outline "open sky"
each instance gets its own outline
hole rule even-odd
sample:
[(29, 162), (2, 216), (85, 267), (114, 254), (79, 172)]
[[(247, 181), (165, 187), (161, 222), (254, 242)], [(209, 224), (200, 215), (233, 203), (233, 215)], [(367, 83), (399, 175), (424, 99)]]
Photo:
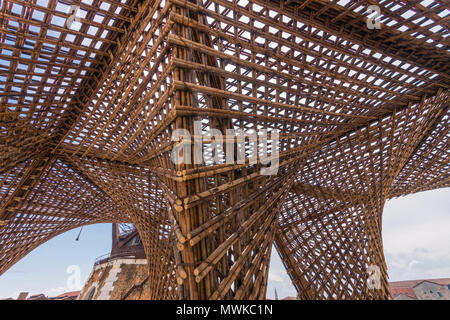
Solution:
[[(387, 203), (384, 210), (383, 225), (383, 237), (390, 281), (430, 278), (450, 277), (450, 188), (424, 192), (392, 200)], [(75, 290), (72, 282), (68, 281), (73, 273), (73, 269), (68, 271), (69, 266), (78, 266), (80, 271), (80, 280), (81, 286), (86, 281), (91, 271), (96, 258), (110, 251), (111, 243), (111, 224), (100, 224), (85, 227), (82, 232), (79, 241), (75, 241), (80, 229), (73, 230), (54, 238), (36, 249), (0, 276), (0, 298), (17, 297), (20, 292), (43, 293), (52, 296), (68, 291)], [(273, 299), (275, 287), (280, 298), (287, 296), (295, 296), (295, 291), (274, 248), (272, 255), (267, 296)]]

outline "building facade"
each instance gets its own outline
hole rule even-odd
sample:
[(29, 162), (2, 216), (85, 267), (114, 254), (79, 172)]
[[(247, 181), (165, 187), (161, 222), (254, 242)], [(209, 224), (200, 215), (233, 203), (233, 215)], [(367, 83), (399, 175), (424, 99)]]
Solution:
[(444, 278), (440, 279), (434, 279), (416, 280), (404, 281), (392, 282), (390, 283), (392, 298), (395, 300), (450, 300), (450, 278)]

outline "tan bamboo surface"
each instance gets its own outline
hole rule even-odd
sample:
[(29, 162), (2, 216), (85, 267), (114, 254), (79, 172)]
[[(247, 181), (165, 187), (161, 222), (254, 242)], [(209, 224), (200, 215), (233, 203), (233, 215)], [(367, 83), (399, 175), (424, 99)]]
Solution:
[[(301, 299), (387, 299), (389, 294), (381, 234), (383, 206), (389, 198), (450, 186), (449, 142), (449, 3), (445, 1), (369, 1), (287, 0), (3, 0), (0, 11), (0, 275), (36, 247), (60, 233), (85, 225), (105, 222), (134, 224), (141, 237), (148, 259), (151, 299), (266, 299), (271, 249), (275, 246)], [(279, 130), (279, 168), (276, 175), (261, 175), (263, 165), (260, 161), (228, 164), (216, 154), (215, 144), (235, 140), (225, 130)], [(192, 140), (214, 128), (225, 136), (223, 142), (208, 138), (200, 144), (205, 158), (200, 164), (188, 164), (195, 154), (179, 150), (189, 140), (171, 140), (176, 128), (190, 133)], [(370, 30), (366, 25), (367, 5), (381, 6), (381, 29)], [(381, 269), (381, 289), (371, 289), (367, 284), (371, 264)], [(76, 21), (70, 26), (66, 24), (71, 4), (79, 7)], [(202, 120), (201, 133), (194, 131), (194, 120)], [(170, 159), (173, 150), (183, 162), (176, 164)]]

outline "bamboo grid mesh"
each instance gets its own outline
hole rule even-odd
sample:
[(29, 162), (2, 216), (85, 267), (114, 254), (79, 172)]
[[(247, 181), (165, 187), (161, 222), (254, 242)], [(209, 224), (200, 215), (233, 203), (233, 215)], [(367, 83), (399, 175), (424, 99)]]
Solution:
[[(149, 281), (152, 299), (265, 299), (271, 250), (274, 244), (301, 299), (386, 299), (389, 295), (381, 235), (383, 205), (387, 199), (421, 191), (450, 186), (449, 145), (449, 1), (208, 0), (3, 0), (0, 6), (0, 274), (42, 243), (63, 232), (85, 225), (105, 222), (134, 224), (142, 239), (149, 265)], [(262, 163), (229, 164), (206, 161), (200, 164), (173, 164), (170, 153), (181, 142), (172, 140), (172, 132), (181, 128), (194, 135), (194, 120), (202, 120), (202, 131), (234, 129), (280, 131), (279, 169), (276, 175), (261, 175)], [(381, 29), (367, 29), (365, 10), (374, 3), (382, 9)], [(382, 273), (381, 289), (369, 289), (367, 267), (377, 264)], [(214, 157), (212, 140), (202, 145), (206, 157)], [(65, 22), (76, 10), (77, 20), (69, 25)]]

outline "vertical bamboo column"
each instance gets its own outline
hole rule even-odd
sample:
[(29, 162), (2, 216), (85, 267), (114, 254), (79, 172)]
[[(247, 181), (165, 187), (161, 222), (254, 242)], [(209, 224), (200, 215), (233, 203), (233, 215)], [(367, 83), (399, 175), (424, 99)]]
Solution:
[[(176, 246), (180, 254), (178, 262), (178, 282), (181, 286), (181, 296), (188, 299), (264, 299), (266, 294), (270, 256), (278, 213), (289, 185), (288, 181), (292, 181), (294, 171), (285, 170), (280, 176), (259, 176), (259, 166), (247, 165), (238, 167), (232, 164), (216, 165), (211, 168), (205, 163), (197, 164), (183, 163), (174, 164), (160, 159), (162, 166), (176, 171), (181, 178), (176, 180), (162, 179), (163, 188), (172, 206), (173, 220), (178, 241)], [(202, 64), (206, 67), (223, 67), (215, 57), (196, 50), (195, 46), (183, 46), (183, 41), (197, 42), (199, 45), (212, 47), (208, 34), (181, 23), (175, 23), (169, 38), (171, 45), (171, 60), (178, 60), (178, 65), (174, 68), (172, 81), (174, 85), (172, 108), (177, 110), (180, 105), (184, 108), (198, 107), (198, 96), (190, 90), (191, 84), (197, 84), (217, 90), (225, 90), (224, 78), (205, 71), (196, 71), (190, 68), (190, 63)], [(228, 117), (188, 115), (183, 113), (177, 116), (173, 124), (173, 130), (183, 129), (194, 137), (194, 120), (199, 119), (207, 120), (210, 128), (219, 130), (224, 135), (226, 129), (233, 128)], [(171, 17), (185, 17), (195, 21), (204, 22), (205, 17), (196, 10), (192, 10), (185, 6), (173, 5), (171, 9)], [(211, 109), (227, 109), (226, 99), (216, 96), (211, 97), (204, 95), (204, 102)], [(194, 148), (192, 144), (190, 155), (179, 153), (178, 158), (191, 157), (191, 163), (194, 159)]]
[[(197, 247), (193, 247), (183, 246), (181, 252), (182, 259), (187, 275), (186, 283), (183, 287), (183, 296), (189, 299), (206, 299), (211, 293), (211, 278), (201, 283), (197, 284), (195, 280), (194, 270), (197, 263), (204, 260), (208, 255), (206, 240), (202, 240)], [(183, 234), (187, 234), (202, 224), (208, 212), (208, 209), (205, 205), (201, 204), (175, 214)], [(190, 195), (204, 191), (204, 186), (203, 179), (195, 179), (188, 182), (184, 181), (176, 184), (176, 194), (177, 198), (182, 199)], [(189, 116), (185, 116), (176, 118), (174, 129), (183, 129), (188, 131), (194, 137), (193, 122), (195, 117)], [(190, 92), (183, 90), (175, 90), (174, 94), (174, 98), (175, 105), (184, 105), (188, 106), (192, 105), (192, 97)], [(191, 80), (192, 75), (189, 71), (179, 68), (175, 68), (174, 73), (174, 80), (183, 82)], [(172, 31), (174, 35), (180, 36), (188, 39), (192, 37), (189, 29), (182, 25), (175, 25)], [(175, 47), (172, 53), (173, 57), (184, 60), (188, 60), (189, 53), (187, 48)], [(175, 166), (178, 173), (193, 168), (193, 165), (182, 163)], [(186, 9), (173, 6), (172, 11), (184, 16), (187, 15)], [(186, 157), (183, 153), (179, 157)]]

